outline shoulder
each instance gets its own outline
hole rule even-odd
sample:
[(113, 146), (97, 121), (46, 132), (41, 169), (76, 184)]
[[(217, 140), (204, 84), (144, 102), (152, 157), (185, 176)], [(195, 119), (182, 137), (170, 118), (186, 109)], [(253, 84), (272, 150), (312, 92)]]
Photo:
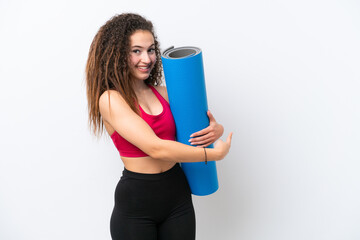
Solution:
[(110, 97), (120, 97), (122, 98), (121, 94), (118, 91), (114, 90), (108, 90), (104, 91), (101, 95), (99, 99), (99, 101), (104, 101), (104, 100), (109, 98)]
[(105, 120), (107, 120), (110, 114), (110, 112), (128, 111), (131, 109), (128, 105), (125, 100), (118, 91), (114, 90), (108, 90), (101, 94), (101, 95), (99, 99), (99, 109), (100, 113), (104, 119)]
[(114, 102), (120, 104), (125, 101), (124, 99), (118, 91), (114, 90), (108, 90), (101, 94), (101, 95), (99, 99), (99, 107), (102, 108)]
[(166, 86), (154, 86), (154, 87), (167, 102), (169, 102), (167, 91)]

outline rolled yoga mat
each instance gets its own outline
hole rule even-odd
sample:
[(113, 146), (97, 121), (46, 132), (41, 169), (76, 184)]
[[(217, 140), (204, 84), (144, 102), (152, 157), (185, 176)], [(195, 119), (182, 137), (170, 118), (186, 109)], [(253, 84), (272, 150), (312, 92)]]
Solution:
[[(162, 60), (166, 84), (171, 110), (175, 120), (176, 127), (177, 141), (188, 145), (192, 145), (188, 142), (191, 134), (201, 130), (209, 126), (209, 120), (207, 114), (208, 107), (207, 102), (204, 73), (202, 55), (201, 49), (194, 47), (183, 47), (177, 48), (171, 47), (163, 52), (162, 56)], [(187, 178), (192, 194), (200, 196), (210, 195), (218, 190), (218, 181), (215, 161), (208, 161), (206, 165), (205, 162), (185, 163), (180, 164)], [(208, 147), (213, 149), (213, 144)]]

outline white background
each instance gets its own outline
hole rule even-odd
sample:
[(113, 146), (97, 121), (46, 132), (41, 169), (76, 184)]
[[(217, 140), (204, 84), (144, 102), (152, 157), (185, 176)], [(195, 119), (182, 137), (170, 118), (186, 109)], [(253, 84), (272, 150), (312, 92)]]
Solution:
[(249, 1), (180, 1), (176, 4), (169, 1), (69, 1), (1, 1), (0, 6), (0, 124), (1, 136), (0, 167), (0, 240), (47, 240), (110, 239), (109, 221), (113, 206), (113, 193), (123, 167), (116, 149), (107, 135), (98, 140), (90, 134), (87, 124), (87, 105), (85, 91), (84, 69), (90, 44), (100, 26), (116, 13), (133, 12), (142, 14), (153, 22), (163, 50), (171, 45), (182, 46), (190, 45), (201, 47), (203, 51), (209, 107), (217, 120), (225, 126), (225, 135), (234, 130), (232, 150), (225, 160), (217, 163), (220, 189), (209, 197), (193, 197), (197, 218), (197, 240), (235, 239), (254, 240), (360, 240), (360, 95), (360, 2), (355, 0)]

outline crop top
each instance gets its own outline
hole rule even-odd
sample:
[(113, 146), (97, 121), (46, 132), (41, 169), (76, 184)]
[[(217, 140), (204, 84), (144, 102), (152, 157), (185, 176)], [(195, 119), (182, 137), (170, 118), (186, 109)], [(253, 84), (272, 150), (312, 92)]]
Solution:
[[(145, 113), (139, 104), (140, 115), (148, 124), (153, 130), (158, 137), (165, 140), (175, 140), (176, 130), (175, 124), (173, 116), (171, 112), (169, 103), (162, 97), (154, 87), (149, 85), (153, 92), (161, 103), (163, 110), (160, 114), (156, 115), (152, 115)], [(115, 146), (119, 150), (120, 156), (127, 157), (144, 157), (148, 155), (131, 143), (125, 139), (118, 133), (115, 130), (111, 137)]]

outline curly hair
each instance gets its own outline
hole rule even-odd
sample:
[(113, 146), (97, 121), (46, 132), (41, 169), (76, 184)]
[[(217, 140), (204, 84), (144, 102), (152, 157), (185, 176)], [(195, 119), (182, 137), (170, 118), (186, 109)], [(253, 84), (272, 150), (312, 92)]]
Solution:
[[(85, 71), (86, 77), (86, 86), (88, 106), (89, 122), (90, 128), (93, 128), (93, 133), (97, 136), (102, 135), (104, 126), (99, 108), (99, 99), (102, 93), (110, 89), (118, 91), (135, 113), (139, 114), (139, 108), (137, 104), (137, 98), (134, 90), (129, 67), (128, 62), (130, 51), (130, 37), (136, 30), (146, 30), (152, 33), (154, 38), (156, 57), (156, 61), (148, 79), (144, 80), (146, 84), (156, 86), (161, 84), (162, 72), (161, 55), (157, 38), (154, 32), (153, 24), (140, 15), (129, 13), (119, 14), (114, 16), (101, 27), (95, 36), (91, 44)], [(110, 94), (109, 96), (109, 104), (110, 102)]]

